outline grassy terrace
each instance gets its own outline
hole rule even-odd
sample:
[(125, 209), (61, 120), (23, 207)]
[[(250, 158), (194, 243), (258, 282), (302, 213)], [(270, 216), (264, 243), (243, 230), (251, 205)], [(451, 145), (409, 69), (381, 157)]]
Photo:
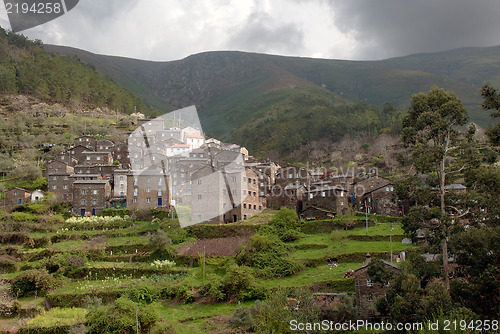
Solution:
[[(150, 235), (160, 228), (173, 238), (181, 236), (182, 242), (171, 247), (178, 250), (186, 242), (202, 238), (215, 238), (253, 233), (260, 225), (269, 223), (277, 213), (272, 210), (266, 210), (259, 215), (245, 221), (227, 225), (198, 225), (186, 230), (180, 229), (172, 219), (161, 219), (150, 222), (136, 221), (133, 225), (129, 222), (113, 220), (111, 225), (96, 220), (54, 223), (46, 226), (46, 232), (35, 230), (23, 232), (25, 240), (46, 240), (46, 246), (30, 249), (28, 242), (2, 245), (16, 251), (22, 259), (17, 262), (17, 271), (2, 274), (1, 278), (9, 280), (20, 274), (20, 268), (44, 268), (46, 261), (63, 261), (68, 256), (85, 256), (85, 264), (66, 273), (56, 274), (59, 284), (48, 293), (46, 298), (56, 309), (50, 312), (44, 312), (28, 322), (0, 320), (0, 328), (7, 328), (22, 324), (26, 331), (46, 326), (55, 328), (59, 326), (64, 330), (71, 326), (82, 322), (85, 315), (85, 298), (97, 296), (107, 304), (120, 296), (127, 296), (134, 288), (146, 285), (152, 286), (157, 293), (168, 284), (181, 285), (187, 282), (199, 287), (203, 285), (203, 267), (194, 262), (194, 266), (189, 268), (189, 260), (181, 259), (171, 269), (151, 267), (149, 256), (151, 250)], [(293, 248), (287, 258), (298, 263), (303, 268), (294, 275), (281, 278), (263, 278), (256, 276), (253, 280), (269, 292), (278, 288), (301, 287), (313, 287), (315, 291), (354, 293), (354, 280), (342, 278), (349, 269), (356, 270), (363, 265), (364, 256), (367, 252), (390, 253), (389, 224), (392, 228), (393, 252), (416, 247), (401, 243), (403, 232), (399, 223), (381, 223), (385, 218), (370, 216), (370, 226), (367, 234), (365, 226), (343, 231), (341, 220), (311, 221), (301, 223), (309, 233), (301, 233), (301, 237), (295, 241), (285, 243)], [(237, 303), (206, 303), (203, 299), (185, 304), (179, 296), (170, 298), (158, 298), (151, 304), (160, 318), (171, 324), (177, 333), (206, 333), (226, 328), (228, 319), (238, 307)], [(224, 277), (224, 258), (208, 259), (205, 269), (205, 284), (211, 283), (214, 277)], [(33, 317), (43, 310), (43, 297), (30, 296), (19, 298), (22, 307)], [(344, 258), (338, 257), (338, 266), (328, 266), (328, 258), (347, 254)], [(41, 224), (34, 222), (36, 214), (30, 214), (31, 223), (27, 227)], [(356, 216), (356, 221), (362, 226), (365, 216)], [(254, 301), (240, 303), (245, 307), (255, 305)], [(136, 255), (136, 249), (139, 256), (134, 258), (129, 255)]]

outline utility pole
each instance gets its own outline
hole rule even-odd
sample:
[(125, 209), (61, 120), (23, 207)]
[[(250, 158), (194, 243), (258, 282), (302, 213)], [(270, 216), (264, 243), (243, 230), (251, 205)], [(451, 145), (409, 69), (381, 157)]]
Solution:
[(389, 225), (390, 233), (390, 249), (391, 263), (393, 263), (393, 255), (392, 238), (392, 224), (390, 221)]
[(365, 212), (366, 228), (366, 234), (368, 234), (368, 208), (367, 203), (365, 198)]
[(205, 258), (205, 247), (206, 247), (204, 244), (203, 259), (203, 285), (205, 282), (205, 261), (206, 263)]

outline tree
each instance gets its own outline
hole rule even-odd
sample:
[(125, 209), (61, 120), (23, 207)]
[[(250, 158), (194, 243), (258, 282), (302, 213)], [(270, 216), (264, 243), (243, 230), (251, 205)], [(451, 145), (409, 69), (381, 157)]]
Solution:
[[(500, 95), (498, 94), (496, 89), (492, 87), (488, 84), (484, 84), (481, 91), (481, 94), (484, 98), (482, 105), (483, 108), (487, 110), (494, 109), (495, 111), (490, 115), (495, 118), (500, 118)], [(498, 122), (495, 127), (490, 129), (485, 133), (489, 136), (490, 142), (494, 145), (500, 145), (500, 122)]]
[(426, 173), (433, 171), (437, 173), (439, 181), (439, 200), (441, 212), (440, 220), (442, 229), (441, 233), (445, 287), (449, 290), (447, 237), (445, 199), (445, 189), (447, 172), (446, 160), (459, 142), (457, 126), (465, 125), (468, 119), (467, 111), (455, 94), (433, 86), (428, 93), (421, 93), (413, 95), (407, 116), (403, 120), (402, 142), (413, 150), (414, 163), (418, 171)]

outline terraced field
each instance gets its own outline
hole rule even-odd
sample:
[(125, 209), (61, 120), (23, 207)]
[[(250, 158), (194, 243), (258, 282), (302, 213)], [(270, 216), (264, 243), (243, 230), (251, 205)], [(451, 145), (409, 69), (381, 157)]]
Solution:
[[(247, 301), (231, 294), (219, 300), (208, 293), (221, 277), (226, 277), (235, 257), (258, 228), (273, 219), (275, 212), (268, 210), (248, 223), (244, 222), (228, 225), (200, 225), (184, 230), (179, 227), (177, 221), (166, 218), (132, 222), (128, 217), (109, 217), (91, 220), (75, 220), (53, 219), (54, 223), (40, 222), (40, 214), (30, 213), (28, 209), (21, 220), (6, 214), (0, 234), (2, 269), (0, 291), (4, 297), (1, 303), (0, 333), (18, 329), (22, 333), (44, 333), (55, 329), (63, 331), (80, 326), (87, 321), (86, 315), (96, 301), (103, 304), (112, 303), (121, 297), (137, 298), (157, 314), (159, 323), (178, 333), (218, 332), (227, 327), (228, 320), (239, 306), (237, 300), (243, 300), (242, 304), (249, 307), (255, 304), (256, 294)], [(290, 250), (287, 258), (302, 268), (295, 274), (287, 277), (266, 278), (256, 275), (251, 284), (259, 287), (259, 293), (271, 293), (275, 289), (289, 287), (306, 287), (323, 292), (354, 292), (353, 278), (343, 278), (346, 271), (360, 269), (368, 252), (387, 259), (390, 251), (389, 224), (376, 222), (372, 216), (367, 235), (364, 226), (345, 231), (334, 227), (335, 222), (320, 221), (303, 223), (301, 229), (314, 232), (316, 223), (319, 231), (332, 224), (329, 232), (303, 234), (295, 241), (286, 243)], [(46, 270), (54, 281), (46, 291), (31, 291), (22, 296), (12, 294), (11, 284), (22, 274), (33, 270)], [(171, 251), (166, 256), (176, 263), (153, 261), (159, 252), (151, 237), (161, 229), (172, 245), (162, 245)], [(399, 222), (391, 223), (393, 240), (392, 247), (395, 254), (401, 250), (410, 250), (416, 246), (400, 243), (403, 236)], [(205, 267), (203, 263), (203, 248), (205, 252)], [(147, 297), (150, 290), (152, 300)]]

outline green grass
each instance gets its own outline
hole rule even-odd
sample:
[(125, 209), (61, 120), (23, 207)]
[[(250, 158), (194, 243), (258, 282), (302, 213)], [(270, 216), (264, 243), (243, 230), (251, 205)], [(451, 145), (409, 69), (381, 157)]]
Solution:
[(44, 312), (36, 317), (32, 319), (26, 324), (26, 328), (30, 329), (41, 328), (47, 328), (55, 326), (70, 326), (81, 323), (85, 322), (85, 317), (87, 310), (83, 308), (54, 308), (49, 311)]
[[(175, 329), (178, 334), (188, 334), (208, 332), (206, 327), (209, 320), (217, 315), (230, 316), (238, 307), (237, 303), (230, 304), (226, 303), (214, 304), (200, 304), (192, 303), (190, 304), (167, 305), (165, 304), (156, 304), (155, 309), (160, 317), (173, 324)], [(255, 304), (255, 302), (246, 302), (241, 304), (242, 307), (249, 307)]]
[(330, 280), (341, 279), (348, 269), (356, 270), (362, 266), (362, 263), (341, 263), (336, 267), (329, 268), (325, 261), (325, 264), (312, 268), (307, 267), (302, 271), (299, 274), (280, 279), (264, 280), (259, 280), (266, 288), (287, 287), (294, 287), (307, 286), (317, 282)]
[[(361, 241), (344, 239), (335, 243), (332, 241), (327, 248), (319, 249), (303, 249), (297, 250), (290, 254), (290, 258), (295, 259), (309, 259), (320, 258), (328, 256), (336, 256), (342, 254), (376, 252), (390, 252), (390, 241)], [(403, 244), (400, 242), (392, 242), (393, 252), (418, 247), (414, 245)]]

